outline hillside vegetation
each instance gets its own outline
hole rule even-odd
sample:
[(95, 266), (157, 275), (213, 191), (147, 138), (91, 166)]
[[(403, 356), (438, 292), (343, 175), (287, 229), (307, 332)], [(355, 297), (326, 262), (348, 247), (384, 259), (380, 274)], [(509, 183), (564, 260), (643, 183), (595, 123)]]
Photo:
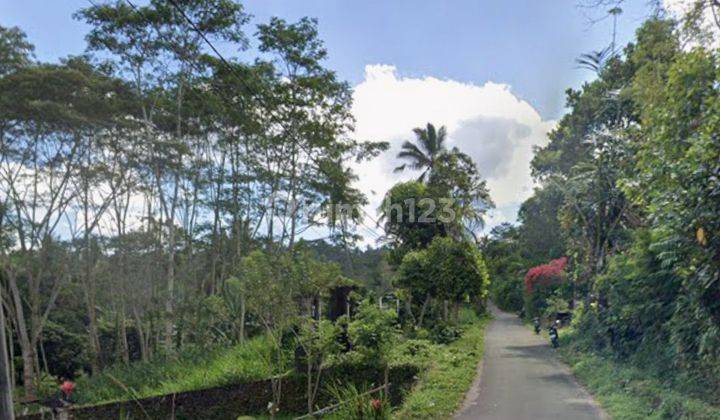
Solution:
[(586, 55), (579, 63), (596, 71), (595, 79), (567, 92), (568, 112), (550, 134), (550, 143), (536, 151), (531, 167), (539, 186), (520, 209), (518, 224), (496, 227), (483, 247), (494, 282), (490, 293), (499, 306), (530, 319), (538, 316), (544, 323), (571, 316), (570, 332), (563, 337), (564, 354), (582, 381), (586, 383), (615, 418), (717, 418), (720, 388), (720, 141), (717, 135), (720, 129), (720, 57), (709, 39), (692, 30), (700, 15), (689, 14), (686, 23), (652, 17), (637, 30), (636, 39), (621, 50)]

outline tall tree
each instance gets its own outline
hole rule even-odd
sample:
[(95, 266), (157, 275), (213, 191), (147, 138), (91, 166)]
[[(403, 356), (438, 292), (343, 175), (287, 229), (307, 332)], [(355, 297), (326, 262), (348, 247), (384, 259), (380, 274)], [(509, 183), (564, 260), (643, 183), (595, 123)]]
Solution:
[(4, 27), (0, 25), (0, 76), (7, 74), (29, 65), (31, 61), (34, 46), (28, 42), (26, 35), (23, 31), (16, 27)]
[[(281, 224), (280, 242), (292, 248), (299, 235), (314, 224), (307, 203), (323, 203), (333, 191), (338, 191), (337, 185), (345, 185), (353, 178), (352, 171), (342, 164), (350, 159), (361, 160), (373, 157), (386, 148), (386, 143), (362, 142), (352, 139), (354, 120), (351, 114), (352, 96), (349, 84), (338, 79), (336, 73), (322, 66), (328, 52), (319, 39), (316, 20), (304, 18), (295, 23), (289, 23), (275, 17), (267, 24), (259, 25), (260, 50), (271, 55), (277, 82), (265, 103), (272, 116), (269, 138), (268, 172), (270, 188), (268, 226), (268, 241), (275, 237), (275, 221)], [(356, 194), (345, 194), (344, 199), (363, 198)]]
[(58, 239), (58, 228), (67, 216), (76, 197), (73, 185), (82, 155), (80, 151), (86, 139), (84, 129), (98, 122), (98, 95), (103, 96), (108, 90), (97, 89), (92, 76), (69, 64), (31, 66), (0, 79), (2, 126), (8, 127), (0, 140), (0, 173), (3, 198), (12, 214), (9, 224), (19, 249), (3, 248), (3, 276), (7, 281), (11, 296), (11, 313), (18, 336), (23, 360), (23, 380), (26, 396), (34, 395), (38, 370), (36, 366), (37, 350), (45, 326), (63, 285), (67, 283), (71, 274), (66, 256), (67, 249)]
[(416, 137), (416, 144), (406, 140), (402, 145), (397, 157), (408, 162), (395, 168), (395, 172), (402, 172), (407, 168), (422, 172), (418, 179), (421, 182), (435, 169), (438, 159), (445, 151), (445, 145), (447, 133), (443, 125), (438, 131), (433, 124), (429, 123), (425, 128), (416, 127), (413, 131)]
[[(164, 339), (166, 353), (174, 353), (177, 249), (179, 213), (182, 203), (196, 202), (197, 194), (197, 180), (187, 166), (193, 166), (192, 144), (198, 139), (189, 123), (188, 94), (192, 90), (191, 85), (204, 69), (202, 58), (205, 40), (224, 40), (244, 45), (245, 37), (240, 28), (248, 20), (240, 5), (230, 1), (197, 0), (186, 2), (173, 2), (155, 1), (146, 6), (128, 8), (125, 4), (95, 6), (82, 10), (79, 15), (94, 26), (88, 38), (92, 48), (109, 50), (135, 75), (137, 91), (140, 97), (146, 143), (143, 166), (152, 184), (148, 186), (157, 203), (160, 221), (164, 228), (166, 264)], [(152, 70), (157, 77), (146, 77), (148, 70)], [(192, 224), (193, 215), (185, 219)], [(190, 207), (193, 213), (196, 208), (192, 203)]]

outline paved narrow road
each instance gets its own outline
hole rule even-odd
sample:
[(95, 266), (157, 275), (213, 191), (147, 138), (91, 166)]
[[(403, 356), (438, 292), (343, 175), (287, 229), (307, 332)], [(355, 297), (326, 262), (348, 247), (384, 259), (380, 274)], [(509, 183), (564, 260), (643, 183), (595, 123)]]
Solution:
[(607, 418), (590, 396), (574, 379), (567, 366), (557, 360), (553, 350), (542, 336), (537, 336), (514, 315), (492, 308), (495, 319), (490, 323), (486, 332), (484, 358), (478, 370), (479, 375), (468, 394), (463, 407), (456, 416), (456, 419), (500, 419), (504, 420), (545, 419), (602, 419)]

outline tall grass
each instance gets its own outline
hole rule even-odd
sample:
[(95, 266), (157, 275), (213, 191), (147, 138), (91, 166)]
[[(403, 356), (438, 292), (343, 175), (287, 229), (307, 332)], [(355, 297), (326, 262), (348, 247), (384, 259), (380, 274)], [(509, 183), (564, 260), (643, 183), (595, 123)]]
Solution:
[(487, 318), (478, 318), (472, 310), (466, 308), (462, 311), (460, 320), (464, 331), (459, 339), (449, 344), (433, 344), (425, 340), (411, 340), (403, 347), (398, 348), (397, 360), (409, 359), (428, 367), (399, 410), (392, 414), (394, 418), (402, 419), (415, 418), (422, 419), (449, 418), (459, 407), (476, 374), (476, 367), (482, 358), (484, 334)]
[[(77, 382), (76, 397), (79, 404), (91, 404), (144, 398), (268, 378), (275, 373), (268, 363), (274, 347), (267, 337), (257, 337), (235, 347), (204, 350), (185, 351), (173, 359), (158, 359), (111, 367), (96, 376), (80, 378)], [(413, 364), (422, 368), (424, 372), (416, 385), (407, 397), (404, 404), (392, 416), (399, 418), (437, 418), (449, 416), (457, 409), (470, 385), (475, 374), (475, 368), (482, 356), (484, 331), (487, 320), (477, 317), (472, 310), (465, 308), (460, 314), (460, 323), (464, 332), (459, 339), (449, 344), (437, 344), (425, 339), (404, 340), (395, 346), (390, 357), (390, 365)], [(390, 410), (385, 406), (385, 414)]]
[[(720, 408), (693, 396), (693, 384), (684, 382), (681, 378), (660, 379), (654, 370), (659, 367), (642, 366), (612, 359), (601, 354), (590, 352), (577, 338), (577, 333), (571, 328), (561, 331), (560, 355), (571, 367), (574, 374), (590, 391), (609, 415), (616, 420), (665, 419), (720, 419)], [(673, 371), (673, 366), (665, 366), (665, 371)]]
[(141, 398), (219, 386), (246, 381), (263, 379), (273, 375), (266, 361), (273, 347), (267, 337), (258, 337), (233, 347), (211, 350), (197, 349), (185, 352), (172, 359), (157, 359), (146, 362), (135, 362), (128, 366), (118, 366), (112, 367), (93, 377), (83, 377), (77, 381), (77, 402), (87, 404)]

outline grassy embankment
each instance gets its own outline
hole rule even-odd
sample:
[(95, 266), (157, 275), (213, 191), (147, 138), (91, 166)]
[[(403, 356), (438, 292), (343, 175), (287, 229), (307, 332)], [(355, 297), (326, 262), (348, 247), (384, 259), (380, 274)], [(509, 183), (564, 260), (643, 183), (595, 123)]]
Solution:
[[(230, 348), (181, 354), (173, 361), (154, 360), (146, 363), (138, 362), (126, 367), (111, 368), (92, 378), (82, 378), (77, 381), (76, 399), (82, 404), (95, 404), (113, 401), (137, 399), (267, 378), (271, 373), (261, 357), (272, 348), (262, 336)], [(393, 417), (402, 419), (409, 418), (437, 419), (450, 417), (460, 405), (474, 378), (477, 364), (482, 358), (484, 332), (488, 319), (479, 317), (471, 310), (466, 308), (461, 311), (460, 322), (463, 332), (460, 338), (447, 344), (438, 344), (426, 339), (402, 339), (393, 350), (390, 363), (395, 365), (412, 364), (421, 367), (423, 372), (402, 406), (393, 412)]]
[(146, 362), (137, 362), (127, 367), (117, 367), (108, 369), (98, 376), (78, 380), (76, 395), (79, 403), (92, 404), (104, 402), (149, 397), (261, 379), (272, 376), (263, 358), (272, 349), (265, 337), (259, 337), (250, 340), (243, 344), (232, 347), (210, 351), (199, 351), (182, 354), (176, 360), (170, 361), (157, 360)]
[(478, 318), (473, 311), (466, 309), (461, 312), (461, 324), (464, 331), (459, 339), (448, 344), (434, 344), (424, 340), (410, 340), (397, 347), (398, 360), (405, 360), (423, 365), (426, 369), (400, 408), (393, 413), (393, 418), (402, 419), (416, 418), (421, 419), (440, 419), (449, 418), (460, 406), (475, 376), (477, 364), (482, 360), (484, 332), (489, 318)]
[(720, 407), (711, 404), (707, 396), (698, 388), (698, 384), (675, 373), (673, 366), (640, 366), (640, 364), (613, 360), (610, 355), (597, 354), (586, 350), (580, 345), (572, 328), (561, 330), (561, 345), (559, 353), (562, 359), (570, 365), (573, 372), (580, 382), (586, 386), (607, 413), (615, 420), (654, 419), (720, 419)]

